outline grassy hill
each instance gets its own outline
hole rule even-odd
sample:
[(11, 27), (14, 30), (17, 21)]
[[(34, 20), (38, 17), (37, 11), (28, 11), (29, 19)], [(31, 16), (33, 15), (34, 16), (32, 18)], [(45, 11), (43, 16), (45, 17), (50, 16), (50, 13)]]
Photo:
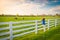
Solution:
[(60, 25), (56, 26), (58, 27), (54, 27), (49, 30), (48, 30), (45, 32), (38, 31), (40, 32), (37, 34), (37, 35), (33, 33), (32, 34), (28, 34), (23, 37), (18, 37), (13, 40), (60, 40)]

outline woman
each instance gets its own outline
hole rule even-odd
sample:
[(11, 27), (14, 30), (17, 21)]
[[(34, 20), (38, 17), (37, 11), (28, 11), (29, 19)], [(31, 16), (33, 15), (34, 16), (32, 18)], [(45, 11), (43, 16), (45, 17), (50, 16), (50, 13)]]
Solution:
[(42, 25), (44, 29), (44, 33), (46, 31), (45, 24), (45, 18), (43, 18), (42, 21)]

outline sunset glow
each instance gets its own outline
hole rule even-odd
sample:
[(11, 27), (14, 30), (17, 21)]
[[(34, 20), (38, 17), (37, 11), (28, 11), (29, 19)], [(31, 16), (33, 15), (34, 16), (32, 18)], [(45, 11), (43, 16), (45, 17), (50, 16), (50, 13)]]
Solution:
[[(57, 3), (60, 3), (60, 1), (58, 0), (51, 1), (43, 0), (44, 1), (40, 0), (0, 0), (0, 16), (1, 14), (10, 15), (16, 15), (18, 13), (20, 15), (31, 15), (31, 14), (35, 15), (39, 14), (38, 15), (46, 14), (46, 15), (50, 14), (55, 15), (57, 13), (59, 13), (60, 15), (60, 4)], [(54, 4), (55, 2), (56, 4), (57, 5)], [(40, 2), (39, 3), (39, 1), (40, 1)]]

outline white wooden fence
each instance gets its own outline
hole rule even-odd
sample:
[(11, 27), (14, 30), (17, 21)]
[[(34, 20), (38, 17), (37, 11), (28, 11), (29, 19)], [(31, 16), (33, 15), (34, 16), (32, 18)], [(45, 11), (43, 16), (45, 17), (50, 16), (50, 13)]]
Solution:
[[(58, 23), (57, 21), (59, 21), (57, 19), (53, 20), (50, 19), (46, 21), (46, 24), (44, 28), (41, 22), (41, 20), (35, 20), (25, 21), (13, 22), (0, 22), (0, 25), (2, 25), (2, 26), (7, 24), (10, 25), (6, 27), (2, 27), (0, 26), (0, 40), (9, 40), (7, 39), (12, 40), (13, 40), (14, 37), (16, 37), (24, 35), (30, 33), (35, 32), (36, 35), (38, 32), (38, 30), (44, 30), (45, 33), (47, 27), (49, 31), (50, 27), (56, 27)], [(16, 25), (17, 23), (17, 26), (14, 26), (14, 23)], [(10, 30), (8, 31), (4, 32), (6, 31), (4, 30)], [(19, 30), (19, 28), (20, 28), (20, 29)], [(25, 33), (25, 31), (26, 31), (26, 32)], [(19, 32), (19, 33), (18, 34), (18, 32)], [(14, 36), (14, 34), (15, 34), (15, 35)], [(7, 35), (9, 36), (6, 36)]]

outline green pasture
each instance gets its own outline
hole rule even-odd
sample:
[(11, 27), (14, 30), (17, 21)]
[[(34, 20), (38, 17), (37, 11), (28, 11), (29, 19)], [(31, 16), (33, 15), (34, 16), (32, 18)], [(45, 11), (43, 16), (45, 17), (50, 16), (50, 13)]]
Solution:
[(59, 24), (56, 28), (54, 27), (49, 30), (45, 31), (47, 32), (39, 31), (38, 30), (38, 34), (32, 33), (25, 35), (21, 37), (17, 37), (13, 39), (16, 40), (60, 40), (60, 26)]
[[(0, 22), (4, 22), (15, 21), (27, 20), (41, 20), (42, 18), (51, 19), (55, 19), (60, 17), (60, 16), (25, 16), (27, 17), (23, 16), (24, 17), (19, 16), (15, 17), (17, 16), (10, 16), (12, 17), (8, 16), (0, 16)], [(16, 18), (17, 18), (17, 19), (16, 20)]]
[[(57, 30), (60, 30), (60, 27), (59, 27), (60, 25), (57, 25), (56, 29), (55, 27), (51, 28), (49, 31), (47, 30), (46, 32), (43, 32), (43, 30), (40, 31), (38, 31), (38, 34), (35, 34), (35, 33), (30, 33), (31, 34), (23, 35), (23, 36), (19, 36), (19, 37), (14, 38), (14, 40), (56, 40), (57, 39), (59, 40), (60, 38), (59, 38), (60, 36), (59, 36), (60, 35), (60, 31)], [(28, 16), (28, 17), (26, 17), (24, 16), (24, 17), (19, 17), (18, 15), (17, 17), (13, 16), (10, 17), (10, 16), (0, 16), (0, 22), (10, 22), (11, 21), (13, 22), (14, 21), (14, 22), (19, 22), (19, 21), (26, 21), (26, 20), (42, 20), (42, 18), (46, 18), (46, 19), (56, 19), (59, 18), (59, 16)], [(14, 36), (15, 34), (19, 34), (24, 32), (28, 32), (28, 31), (34, 30), (34, 28), (29, 30), (26, 30), (21, 32), (18, 32), (13, 34)], [(12, 30), (19, 30), (24, 28), (29, 28), (30, 26), (25, 26), (20, 28), (16, 28)], [(3, 27), (8, 27), (9, 25), (0, 25), (0, 28), (3, 28)], [(8, 32), (9, 30), (2, 30), (2, 31), (0, 31), (0, 33), (3, 33), (3, 32)], [(19, 26), (19, 25), (23, 25), (23, 23), (20, 24), (13, 24), (13, 26)], [(0, 38), (6, 37), (9, 36), (9, 34), (3, 36), (0, 36)], [(31, 23), (26, 23), (26, 24), (30, 24), (34, 22), (31, 22)], [(41, 24), (39, 24), (39, 27)], [(34, 25), (31, 26), (34, 27)], [(56, 32), (54, 32), (55, 30)], [(16, 18), (18, 18), (16, 19)], [(55, 34), (53, 35), (53, 34)], [(24, 23), (25, 24), (25, 23)], [(41, 28), (41, 27), (40, 27)], [(58, 32), (57, 31), (58, 31)], [(57, 38), (56, 38), (57, 37)]]

